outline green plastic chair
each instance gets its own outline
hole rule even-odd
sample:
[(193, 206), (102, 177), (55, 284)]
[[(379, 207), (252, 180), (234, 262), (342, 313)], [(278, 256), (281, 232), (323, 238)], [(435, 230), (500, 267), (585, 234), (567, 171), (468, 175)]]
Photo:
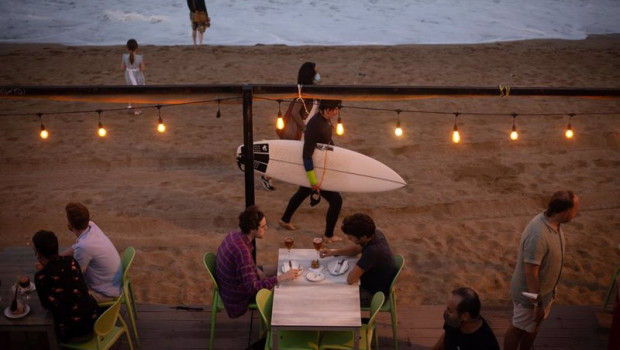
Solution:
[(98, 303), (100, 307), (105, 307), (113, 305), (116, 301), (120, 300), (121, 304), (125, 304), (129, 315), (135, 338), (136, 344), (139, 345), (139, 338), (135, 319), (137, 318), (137, 312), (133, 290), (129, 276), (129, 271), (136, 254), (135, 248), (130, 246), (125, 249), (122, 259), (122, 267), (123, 271), (122, 280), (122, 294), (117, 298), (111, 301), (106, 301)]
[[(398, 270), (390, 286), (390, 293), (388, 298), (381, 308), (379, 312), (390, 312), (393, 334), (394, 349), (398, 350), (397, 325), (397, 313), (395, 299), (395, 284), (404, 266), (404, 257), (401, 255), (395, 255), (394, 260)], [(367, 307), (361, 307), (362, 311), (370, 311), (371, 308)], [(375, 348), (379, 349), (378, 341)]]
[[(213, 349), (216, 320), (216, 316), (218, 312), (224, 310), (224, 306), (219, 293), (219, 287), (215, 278), (216, 274), (216, 254), (210, 252), (206, 252), (203, 258), (203, 263), (210, 277), (213, 284), (213, 293), (211, 307), (211, 317), (210, 336), (209, 349)], [(250, 303), (249, 309), (253, 310), (257, 309), (257, 303)], [(262, 326), (262, 322), (258, 325), (260, 326), (259, 331), (261, 335), (263, 333)], [(250, 330), (251, 332), (251, 325)]]
[(214, 339), (215, 326), (216, 322), (216, 314), (224, 309), (223, 303), (219, 295), (219, 288), (217, 282), (215, 278), (215, 272), (216, 256), (213, 252), (208, 252), (204, 254), (203, 262), (205, 267), (212, 281), (213, 285), (213, 293), (211, 307), (211, 315), (210, 338), (209, 349), (213, 349)]
[[(280, 330), (278, 333), (278, 349), (285, 350), (318, 350), (319, 331), (300, 331)], [(266, 327), (267, 331), (265, 346), (265, 350), (269, 350), (272, 349), (272, 340), (271, 321), (273, 297), (272, 291), (265, 289), (261, 289), (257, 294), (256, 299), (259, 312), (261, 316), (262, 320)]]
[[(373, 334), (377, 335), (375, 331), (376, 318), (385, 300), (384, 292), (378, 292), (373, 295), (370, 307), (370, 318), (367, 324), (362, 324), (362, 327), (360, 331), (359, 349), (364, 350), (371, 350)], [(354, 349), (354, 339), (355, 333), (351, 331), (330, 331), (328, 332), (323, 332), (320, 342), (320, 350), (331, 349)], [(375, 335), (375, 339), (378, 340), (378, 339)]]
[(618, 277), (619, 274), (620, 276), (620, 268), (619, 266), (613, 275), (612, 274), (612, 279), (607, 291), (602, 307), (602, 311), (606, 311), (608, 306), (610, 302), (613, 304), (612, 300), (616, 299), (612, 297), (616, 294), (617, 288), (616, 281)]
[[(127, 341), (131, 350), (133, 350), (133, 346), (127, 325), (120, 315), (121, 300), (118, 299), (104, 312), (99, 316), (94, 325), (94, 332), (95, 334), (89, 341), (77, 343), (60, 343), (60, 347), (65, 348), (85, 350), (92, 350), (90, 349), (101, 350), (110, 349), (120, 338), (123, 333), (126, 335)], [(117, 322), (120, 322), (121, 326), (116, 326)]]

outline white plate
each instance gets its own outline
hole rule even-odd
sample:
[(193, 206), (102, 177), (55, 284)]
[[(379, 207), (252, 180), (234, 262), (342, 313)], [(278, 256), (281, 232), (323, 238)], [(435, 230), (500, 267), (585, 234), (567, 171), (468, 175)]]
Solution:
[(309, 272), (304, 276), (310, 281), (315, 282), (321, 281), (326, 278), (324, 277), (326, 276), (321, 273)]
[(329, 263), (327, 267), (328, 271), (333, 275), (341, 275), (347, 272), (349, 267), (349, 264), (348, 259), (344, 258), (344, 260), (344, 261), (340, 267), (338, 267), (338, 263), (343, 260), (343, 258), (340, 258)]
[(25, 316), (29, 313), (30, 309), (29, 305), (26, 304), (25, 307), (24, 312), (20, 314), (15, 314), (11, 313), (10, 308), (10, 306), (7, 306), (4, 311), (4, 315), (8, 318), (15, 319), (20, 318)]
[(282, 265), (282, 272), (286, 273), (286, 272), (290, 270), (291, 267), (290, 267), (292, 264), (292, 267), (297, 269), (300, 271), (304, 270), (299, 261), (293, 260), (292, 260), (290, 266), (288, 261), (285, 261)]

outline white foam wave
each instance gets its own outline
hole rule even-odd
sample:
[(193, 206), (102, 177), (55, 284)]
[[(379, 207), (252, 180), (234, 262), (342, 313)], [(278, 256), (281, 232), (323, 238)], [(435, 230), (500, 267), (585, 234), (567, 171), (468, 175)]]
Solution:
[(105, 10), (103, 16), (103, 20), (107, 21), (116, 22), (138, 22), (155, 23), (168, 22), (169, 20), (166, 16), (158, 15), (144, 15), (139, 13), (131, 12), (125, 12), (117, 10)]

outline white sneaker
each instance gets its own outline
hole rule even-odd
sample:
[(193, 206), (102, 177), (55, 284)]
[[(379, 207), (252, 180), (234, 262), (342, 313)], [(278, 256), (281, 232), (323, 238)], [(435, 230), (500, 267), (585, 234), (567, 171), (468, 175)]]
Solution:
[(275, 189), (271, 182), (271, 179), (264, 176), (261, 176), (261, 182), (266, 191), (274, 191)]

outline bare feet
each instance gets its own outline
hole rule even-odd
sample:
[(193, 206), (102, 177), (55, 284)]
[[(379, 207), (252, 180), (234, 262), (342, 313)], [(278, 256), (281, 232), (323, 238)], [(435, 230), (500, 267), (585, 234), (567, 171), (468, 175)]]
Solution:
[(288, 223), (280, 219), (279, 221), (279, 225), (284, 228), (288, 230), (297, 230), (297, 228), (293, 225), (290, 223)]
[(342, 242), (343, 240), (343, 238), (339, 236), (335, 235), (331, 237), (324, 236), (324, 241), (325, 243)]

